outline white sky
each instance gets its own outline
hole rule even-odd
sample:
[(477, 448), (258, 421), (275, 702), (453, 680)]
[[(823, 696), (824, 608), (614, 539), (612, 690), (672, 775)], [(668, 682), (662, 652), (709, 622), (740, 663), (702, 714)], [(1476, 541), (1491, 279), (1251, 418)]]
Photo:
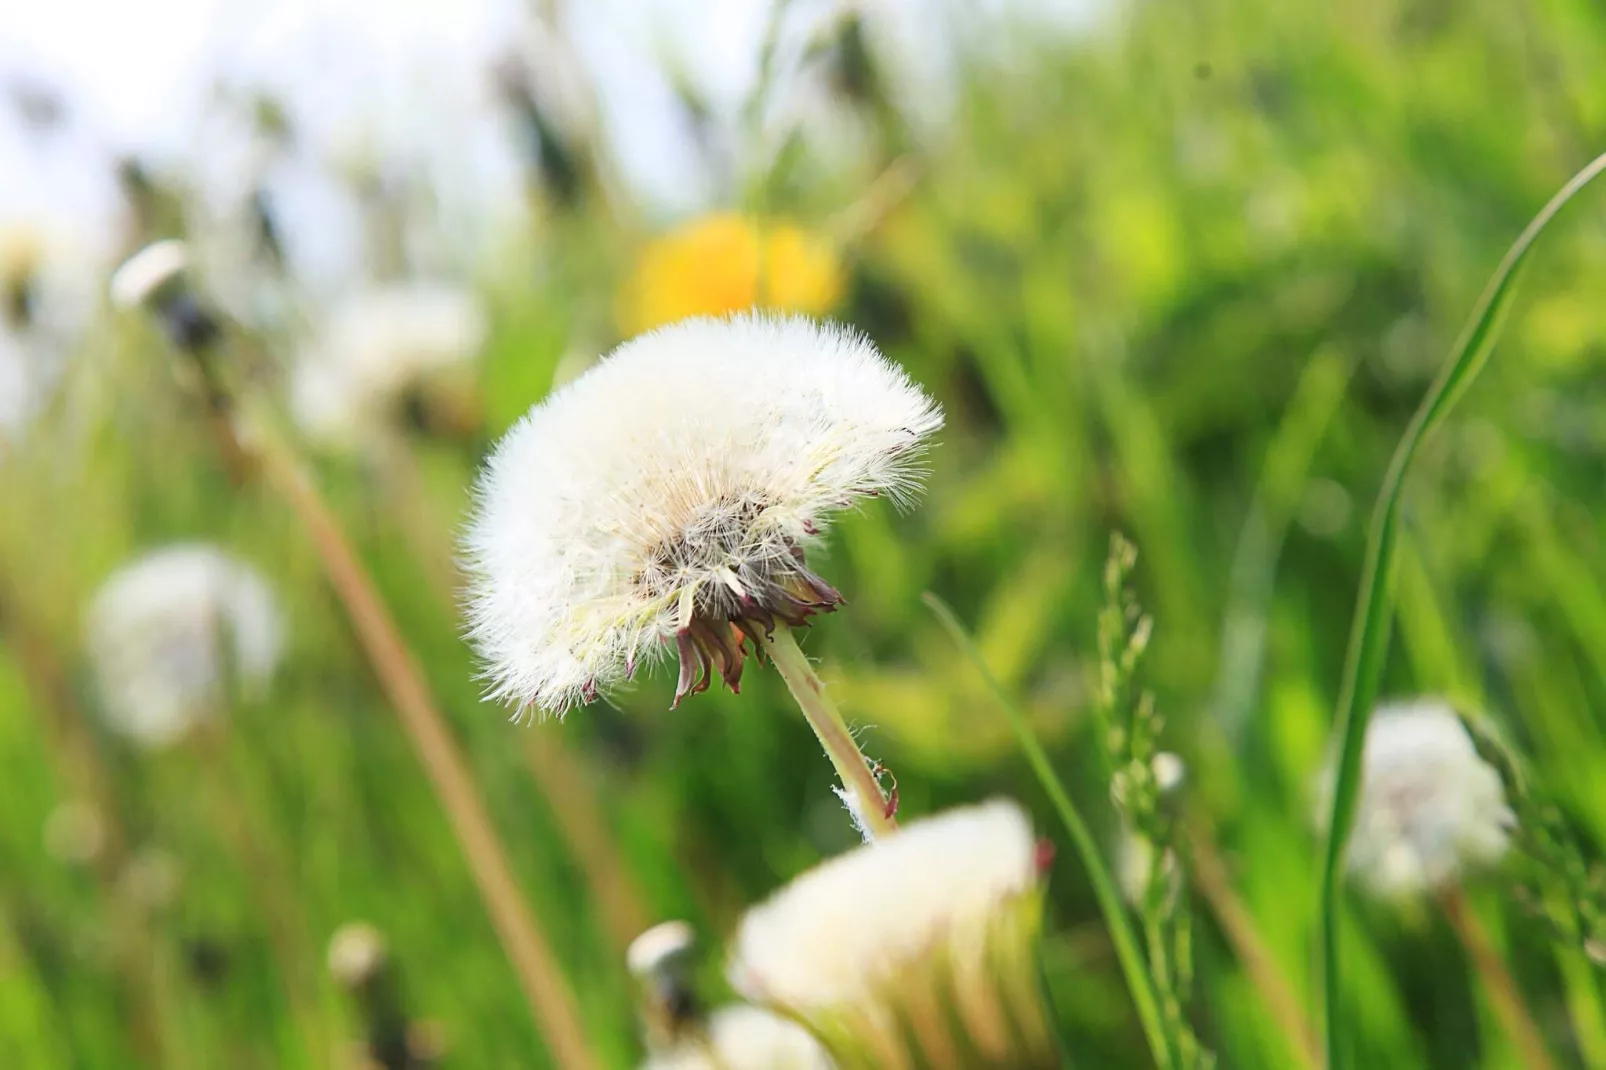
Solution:
[[(275, 201), (304, 270), (333, 276), (351, 265), (354, 221), (327, 179), (328, 161), (370, 153), (400, 160), (430, 177), (444, 220), (493, 219), (518, 202), (519, 168), (503, 116), (491, 106), (490, 62), (528, 34), (530, 0), (22, 0), (0, 4), (0, 87), (19, 77), (64, 94), (69, 125), (43, 139), (25, 127), (7, 102), (0, 102), (0, 225), (19, 218), (46, 219), (88, 234), (112, 234), (118, 203), (106, 165), (114, 153), (131, 153), (186, 175), (212, 197), (235, 197), (250, 157), (239, 131), (220, 126), (211, 89), (220, 83), (269, 90), (286, 105), (301, 143), (322, 163), (280, 168), (273, 176)], [(733, 114), (753, 82), (770, 0), (571, 0), (561, 5), (625, 176), (649, 204), (664, 212), (688, 211), (710, 195), (658, 62), (665, 54), (677, 57), (720, 113)], [(933, 76), (934, 28), (958, 0), (863, 0), (917, 75)], [(1099, 0), (989, 0), (974, 7), (1044, 13), (1061, 24), (1082, 20)], [(835, 9), (836, 0), (795, 0), (792, 16), (803, 25)]]

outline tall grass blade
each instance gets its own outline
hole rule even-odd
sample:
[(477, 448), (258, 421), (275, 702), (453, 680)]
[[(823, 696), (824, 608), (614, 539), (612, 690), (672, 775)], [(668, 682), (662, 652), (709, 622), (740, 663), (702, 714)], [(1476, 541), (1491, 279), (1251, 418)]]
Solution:
[(1573, 197), (1606, 169), (1605, 153), (1582, 169), (1543, 207), (1509, 249), (1483, 293), (1450, 356), (1408, 426), (1385, 475), (1374, 510), (1337, 707), (1340, 747), (1322, 868), (1320, 895), (1328, 1064), (1331, 1070), (1342, 1070), (1345, 1063), (1338, 910), (1345, 845), (1352, 828), (1357, 798), (1362, 747), (1369, 715), (1375, 703), (1389, 638), (1391, 602), (1400, 509), (1406, 477), (1423, 441), (1442, 422), (1490, 357), (1523, 262), (1547, 226)]
[(967, 655), (1006, 716), (1034, 772), (1064, 824), (1087, 873), (1139, 1015), (1148, 1043), (1157, 1065), (1168, 1070), (1176, 1066), (1155, 989), (1118, 890), (1105, 864), (1093, 835), (1052, 768), (1047, 755), (1024, 716), (987, 667), (970, 636), (949, 607), (935, 594), (928, 592), (922, 598), (961, 651)]

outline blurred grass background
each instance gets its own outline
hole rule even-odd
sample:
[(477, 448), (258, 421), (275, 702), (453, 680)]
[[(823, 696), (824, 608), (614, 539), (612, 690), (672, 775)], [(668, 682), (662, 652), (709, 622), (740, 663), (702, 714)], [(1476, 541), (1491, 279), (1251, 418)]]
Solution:
[[(910, 122), (870, 43), (830, 39), (824, 82), (861, 131), (850, 162), (813, 152), (808, 124), (736, 166), (729, 209), (795, 223), (835, 247), (842, 276), (829, 314), (864, 329), (947, 408), (924, 506), (906, 516), (875, 507), (842, 521), (817, 566), (850, 600), (805, 639), (868, 750), (896, 773), (904, 817), (1007, 792), (1055, 826), (988, 693), (919, 601), (933, 589), (970, 624), (990, 665), (1037, 721), (1065, 778), (1114, 842), (1083, 715), (1093, 687), (1100, 565), (1116, 529), (1140, 546), (1139, 591), (1157, 626), (1146, 675), (1190, 772), (1186, 808), (1212, 825), (1236, 891), (1311, 1018), (1316, 1010), (1314, 778), (1324, 755), (1371, 501), (1392, 447), (1493, 265), (1535, 208), (1606, 142), (1606, 11), (1582, 0), (1363, 0), (1348, 4), (1200, 1), (1128, 4), (1078, 35), (998, 30), (963, 53), (951, 117), (937, 128)], [(228, 478), (168, 349), (149, 324), (106, 313), (78, 346), (62, 397), (0, 454), (0, 1066), (325, 1066), (362, 1017), (322, 970), (325, 942), (342, 922), (366, 918), (388, 940), (409, 1013), (443, 1037), (445, 1066), (550, 1066), (444, 819), (299, 531), (278, 500)], [(730, 256), (639, 276), (644, 247), (667, 226), (598, 191), (583, 142), (550, 142), (530, 187), (540, 225), (474, 267), (493, 320), (481, 368), (482, 424), (465, 437), (410, 436), (401, 485), (361, 460), (320, 460), (319, 474), (451, 717), (534, 910), (548, 928), (599, 1051), (620, 1067), (640, 1057), (620, 942), (630, 924), (684, 916), (706, 936), (709, 985), (718, 987), (719, 943), (744, 907), (853, 838), (829, 788), (831, 770), (773, 673), (754, 672), (742, 695), (701, 695), (670, 713), (665, 673), (559, 722), (518, 727), (481, 702), (445, 569), (481, 452), (519, 413), (623, 335), (636, 286), (713, 287)], [(1606, 545), (1606, 380), (1601, 370), (1606, 226), (1590, 194), (1539, 252), (1494, 362), (1422, 461), (1409, 496), (1397, 636), (1385, 693), (1436, 692), (1489, 711), (1590, 844), (1606, 838)], [(80, 653), (82, 607), (107, 573), (144, 548), (199, 537), (230, 547), (275, 581), (291, 616), (290, 654), (270, 693), (171, 753), (142, 754), (98, 727)], [(1369, 905), (1355, 897), (1347, 933), (1360, 1066), (1516, 1067), (1454, 937), (1433, 909)], [(1047, 976), (1077, 1066), (1145, 1066), (1143, 1043), (1083, 877), (1066, 849), (1052, 871)], [(1563, 1066), (1606, 1066), (1606, 1009), (1595, 971), (1491, 885), (1473, 894)], [(1199, 908), (1195, 1021), (1225, 1068), (1295, 1066), (1293, 1051), (1204, 907)], [(587, 886), (566, 799), (595, 797), (625, 873), (611, 905)], [(86, 801), (102, 807), (109, 843), (85, 865), (48, 846), (52, 814)], [(293, 325), (235, 346), (268, 392)], [(177, 893), (153, 910), (130, 889), (154, 858), (175, 871)], [(151, 211), (145, 238), (184, 232), (183, 215)]]

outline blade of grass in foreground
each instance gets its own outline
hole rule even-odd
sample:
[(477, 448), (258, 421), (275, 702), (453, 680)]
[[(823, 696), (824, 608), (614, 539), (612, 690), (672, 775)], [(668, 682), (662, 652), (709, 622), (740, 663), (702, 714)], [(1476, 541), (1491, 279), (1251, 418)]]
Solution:
[(1605, 153), (1582, 169), (1545, 205), (1511, 246), (1488, 284), (1452, 352), (1408, 426), (1387, 470), (1374, 510), (1337, 707), (1339, 755), (1322, 870), (1320, 896), (1328, 1062), (1329, 1070), (1341, 1070), (1346, 1064), (1338, 931), (1338, 911), (1343, 858), (1356, 807), (1362, 749), (1368, 718), (1375, 702), (1389, 639), (1392, 587), (1401, 500), (1406, 478), (1422, 441), (1441, 423), (1486, 362), (1494, 346), (1522, 264), (1546, 226), (1579, 191), (1606, 170)]
[(1120, 895), (1108, 871), (1091, 832), (1060, 781), (1042, 747), (1025, 718), (990, 671), (970, 637), (950, 608), (930, 591), (922, 597), (935, 616), (972, 663), (1008, 719), (1033, 770), (1061, 818), (1082, 861), (1107, 926), (1152, 1053), (1158, 1066), (1167, 1070), (1175, 1066), (1159, 1003)]

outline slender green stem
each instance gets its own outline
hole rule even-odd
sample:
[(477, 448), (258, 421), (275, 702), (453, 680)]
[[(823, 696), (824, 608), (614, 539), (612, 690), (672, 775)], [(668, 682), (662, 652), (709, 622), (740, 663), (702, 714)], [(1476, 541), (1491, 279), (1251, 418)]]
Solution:
[(772, 634), (761, 641), (826, 752), (845, 788), (856, 800), (855, 818), (868, 839), (873, 840), (896, 831), (897, 825), (868, 761), (859, 749), (834, 702), (788, 628), (779, 625)]
[(1157, 1065), (1168, 1070), (1176, 1065), (1157, 996), (1128, 915), (1090, 829), (1054, 772), (1048, 757), (1025, 718), (990, 671), (967, 632), (950, 609), (940, 598), (929, 592), (924, 595), (925, 602), (962, 651), (967, 654), (1008, 719), (1033, 770), (1063, 822), (1086, 871), (1133, 998), (1146, 1037)]
[(1357, 803), (1362, 749), (1367, 723), (1377, 695), (1388, 645), (1400, 510), (1406, 476), (1423, 441), (1445, 418), (1486, 362), (1494, 346), (1522, 264), (1543, 230), (1575, 194), (1606, 170), (1605, 153), (1582, 169), (1550, 200), (1511, 246), (1483, 293), (1453, 351), (1408, 426), (1385, 475), (1373, 516), (1337, 707), (1339, 756), (1322, 868), (1320, 895), (1328, 1062), (1329, 1070), (1342, 1070), (1348, 1059), (1342, 1040), (1343, 1017), (1338, 909), (1344, 854)]

